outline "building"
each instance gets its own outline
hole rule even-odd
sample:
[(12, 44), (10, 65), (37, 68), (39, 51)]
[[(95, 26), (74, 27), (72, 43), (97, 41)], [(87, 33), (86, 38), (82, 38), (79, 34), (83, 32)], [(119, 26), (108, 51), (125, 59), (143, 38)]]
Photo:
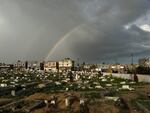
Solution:
[(44, 66), (45, 62), (40, 62), (40, 70), (44, 70)]
[(90, 64), (84, 64), (83, 67), (84, 70), (90, 70), (92, 65)]
[(1, 63), (0, 64), (0, 69), (10, 69), (10, 65), (9, 64)]
[(54, 61), (47, 61), (46, 63), (45, 61), (44, 68), (46, 71), (51, 71), (55, 72), (58, 71), (59, 67), (58, 62)]
[(115, 65), (111, 65), (110, 67), (112, 71), (112, 72), (119, 73), (124, 73), (125, 71), (125, 66), (120, 64), (113, 64)]
[(28, 69), (28, 61), (26, 61), (25, 64), (25, 69)]
[(42, 62), (34, 61), (29, 61), (28, 64), (28, 68), (34, 70), (39, 70), (40, 68), (40, 63)]
[(85, 71), (92, 72), (90, 71), (95, 71), (97, 69), (97, 65), (93, 64), (84, 64), (83, 66), (83, 70)]
[(146, 67), (150, 67), (150, 58), (141, 58), (143, 59), (139, 59), (139, 65), (142, 66)]
[(66, 70), (70, 71), (74, 69), (74, 61), (69, 58), (66, 58), (58, 62), (59, 66), (59, 70), (63, 70), (61, 71), (65, 70), (66, 72)]
[(108, 71), (110, 67), (110, 65), (108, 64), (103, 64), (105, 63), (101, 64), (97, 64), (97, 66), (100, 70), (101, 69), (102, 72), (108, 72)]
[(19, 70), (24, 68), (25, 67), (25, 63), (23, 61), (19, 60), (15, 63), (15, 68), (19, 69)]

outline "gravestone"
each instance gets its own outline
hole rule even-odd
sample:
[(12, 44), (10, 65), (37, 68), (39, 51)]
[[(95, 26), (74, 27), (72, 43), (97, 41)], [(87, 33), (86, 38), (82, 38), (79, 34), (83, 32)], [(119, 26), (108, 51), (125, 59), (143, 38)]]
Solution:
[(12, 90), (11, 93), (12, 96), (16, 96), (15, 90)]
[(122, 89), (130, 89), (129, 85), (124, 85), (123, 84)]

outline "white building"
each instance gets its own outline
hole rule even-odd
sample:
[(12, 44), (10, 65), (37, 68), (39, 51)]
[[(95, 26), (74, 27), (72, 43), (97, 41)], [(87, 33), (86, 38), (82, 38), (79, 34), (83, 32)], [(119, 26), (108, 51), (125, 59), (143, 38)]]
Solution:
[(74, 61), (69, 58), (66, 58), (64, 59), (60, 61), (59, 61), (58, 65), (59, 63), (59, 70), (72, 70), (74, 67)]

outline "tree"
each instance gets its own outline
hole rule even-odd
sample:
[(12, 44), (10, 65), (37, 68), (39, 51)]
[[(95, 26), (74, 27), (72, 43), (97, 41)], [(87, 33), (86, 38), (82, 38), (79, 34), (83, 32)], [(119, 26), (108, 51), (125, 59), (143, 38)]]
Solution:
[(137, 73), (140, 74), (150, 74), (150, 67), (148, 67), (140, 66), (136, 68)]

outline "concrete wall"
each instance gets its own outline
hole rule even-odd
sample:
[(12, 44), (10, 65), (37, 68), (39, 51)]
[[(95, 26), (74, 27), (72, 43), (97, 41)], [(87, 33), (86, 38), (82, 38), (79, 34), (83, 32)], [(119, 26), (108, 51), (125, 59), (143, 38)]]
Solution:
[[(131, 74), (122, 74), (116, 73), (112, 73), (112, 76), (125, 79), (133, 79), (133, 74), (131, 77)], [(150, 83), (150, 75), (143, 75), (139, 74), (137, 75), (140, 82), (145, 82)], [(111, 73), (103, 73), (103, 75), (109, 75)]]

